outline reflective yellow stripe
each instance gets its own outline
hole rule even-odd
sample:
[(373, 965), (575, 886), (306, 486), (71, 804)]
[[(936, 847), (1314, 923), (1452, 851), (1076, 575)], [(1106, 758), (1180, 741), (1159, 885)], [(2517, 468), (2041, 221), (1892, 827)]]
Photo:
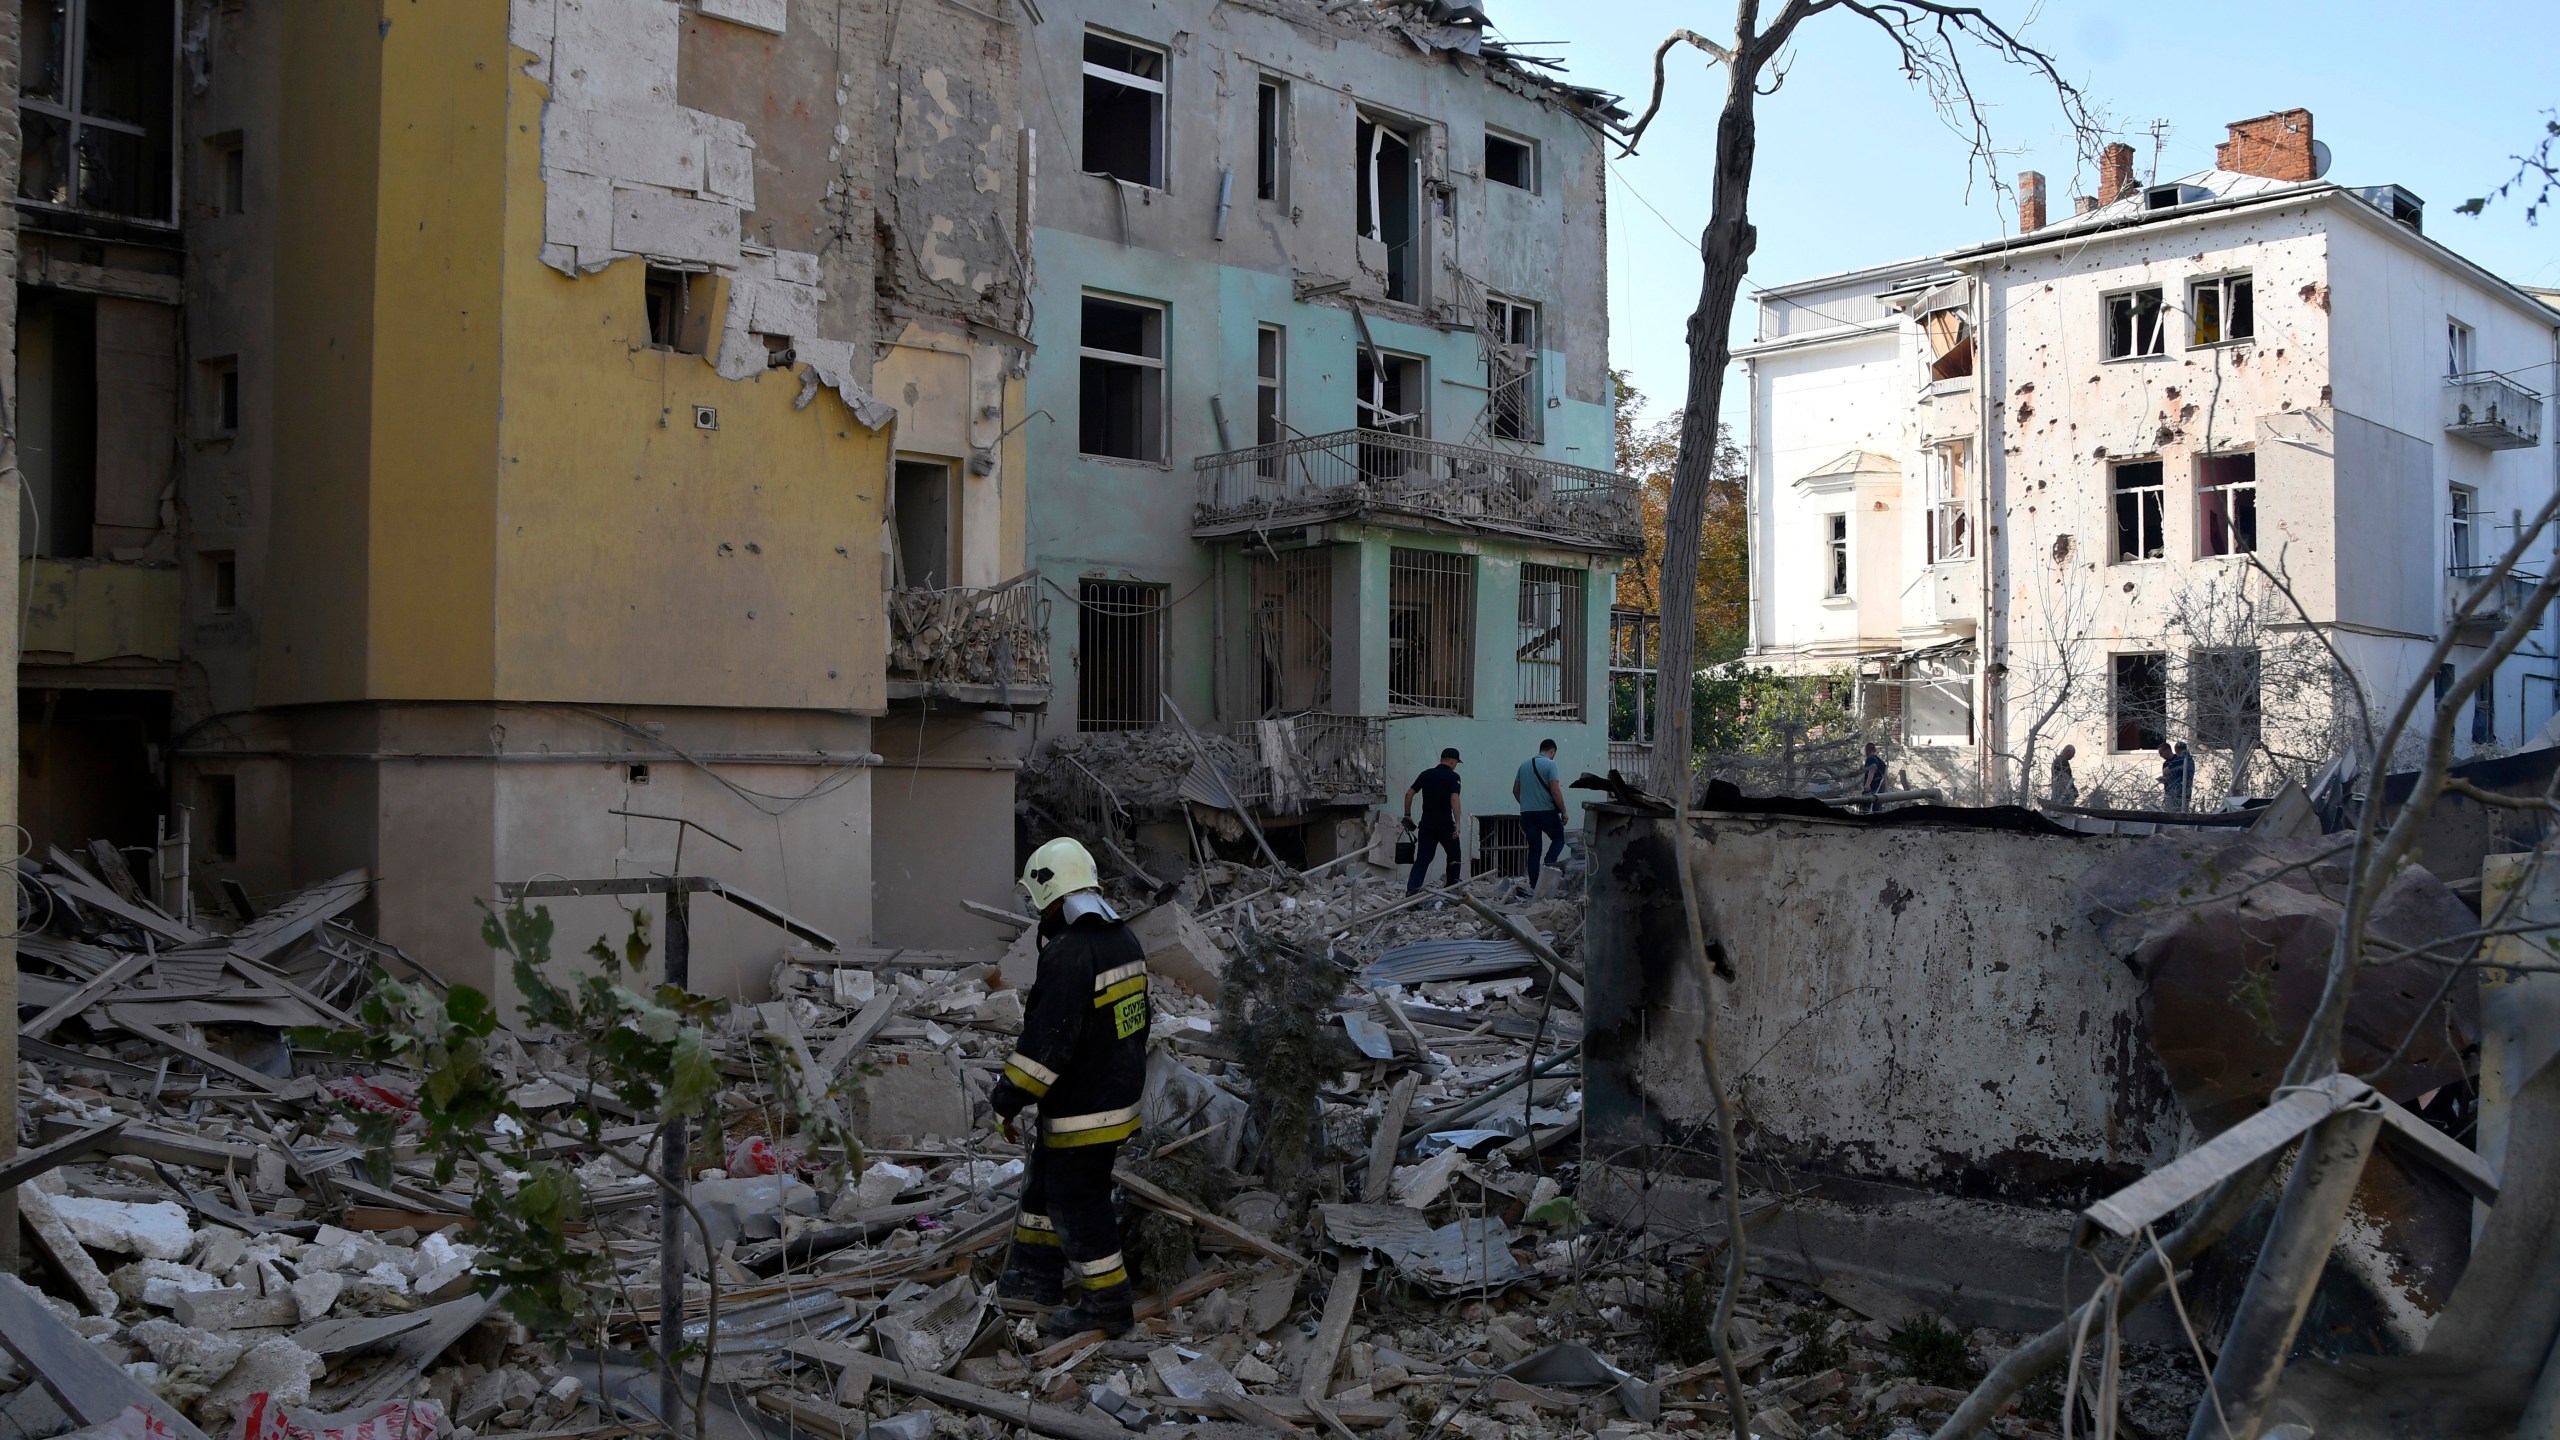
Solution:
[(1139, 1128), (1139, 1107), (1131, 1106), (1123, 1109), (1077, 1116), (1063, 1117), (1043, 1122), (1044, 1143), (1052, 1148), (1065, 1148), (1114, 1142), (1125, 1139)]
[(1013, 1233), (1014, 1242), (1024, 1244), (1058, 1247), (1061, 1241), (1053, 1229), (1034, 1229), (1017, 1223)]
[(1097, 1260), (1071, 1262), (1081, 1276), (1093, 1276), (1102, 1275), (1124, 1268), (1124, 1258), (1118, 1251)]
[(1116, 1269), (1104, 1275), (1079, 1277), (1076, 1283), (1085, 1288), (1098, 1291), (1127, 1283), (1128, 1275), (1125, 1267)]
[(1055, 1234), (1055, 1223), (1046, 1216), (1025, 1212), (1017, 1212), (1017, 1228), (1026, 1228)]
[(1058, 1079), (1058, 1074), (1017, 1051), (1008, 1057), (1003, 1070), (1003, 1078), (1037, 1098), (1044, 1096)]
[(1097, 992), (1105, 990), (1118, 983), (1131, 977), (1142, 976), (1146, 973), (1145, 962), (1141, 961), (1118, 967), (1097, 974), (1094, 979), (1094, 986)]
[(1095, 1008), (1108, 1008), (1129, 995), (1146, 993), (1148, 985), (1147, 977), (1142, 974), (1121, 981), (1097, 994), (1094, 1002)]

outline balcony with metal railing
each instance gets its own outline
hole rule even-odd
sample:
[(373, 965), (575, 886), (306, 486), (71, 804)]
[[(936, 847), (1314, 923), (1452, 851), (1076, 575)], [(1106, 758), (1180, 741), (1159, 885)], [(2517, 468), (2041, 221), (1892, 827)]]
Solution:
[(1194, 463), (1198, 485), (1193, 534), (1205, 539), (1269, 529), (1274, 525), (1378, 515), (1401, 516), (1606, 552), (1634, 553), (1641, 545), (1636, 483), (1612, 472), (1567, 464), (1534, 455), (1359, 428), (1204, 456)]
[(1340, 715), (1311, 711), (1292, 716), (1230, 721), (1223, 729), (1254, 756), (1249, 775), (1230, 775), (1241, 801), (1267, 813), (1293, 814), (1331, 805), (1375, 803), (1386, 795), (1385, 766), (1386, 716)]
[[(2519, 569), (2511, 569), (2499, 578), (2494, 592), (2484, 598), (2468, 617), (2461, 619), (2459, 628), (2465, 631), (2499, 631), (2523, 608), (2534, 588), (2542, 582), (2539, 575)], [(2498, 570), (2494, 564), (2448, 565), (2446, 592), (2446, 614), (2449, 619), (2457, 616), (2464, 601)]]
[(968, 705), (1035, 710), (1048, 702), (1050, 681), (1047, 600), (1038, 593), (1036, 573), (1028, 573), (994, 587), (893, 590), (889, 597), (890, 647), (887, 670), (890, 699), (952, 699)]
[(2446, 383), (2446, 428), (2448, 433), (2490, 450), (2529, 448), (2539, 443), (2542, 425), (2543, 399), (2539, 394), (2503, 374), (2490, 370), (2450, 376)]

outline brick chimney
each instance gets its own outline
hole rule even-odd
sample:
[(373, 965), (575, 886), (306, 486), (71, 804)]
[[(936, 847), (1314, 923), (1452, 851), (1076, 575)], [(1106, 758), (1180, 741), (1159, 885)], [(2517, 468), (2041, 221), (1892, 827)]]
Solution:
[(2134, 171), (2135, 152), (2128, 143), (2116, 142), (2108, 145), (2101, 151), (2099, 175), (2096, 199), (2102, 206), (2133, 195), (2139, 186)]
[(2021, 234), (2030, 233), (2043, 229), (2047, 222), (2046, 178), (2038, 171), (2021, 172), (2017, 178), (2018, 208), (2018, 227)]
[(2314, 156), (2313, 117), (2308, 110), (2296, 108), (2229, 123), (2227, 141), (2216, 148), (2216, 166), (2221, 170), (2282, 181), (2308, 181), (2317, 177)]

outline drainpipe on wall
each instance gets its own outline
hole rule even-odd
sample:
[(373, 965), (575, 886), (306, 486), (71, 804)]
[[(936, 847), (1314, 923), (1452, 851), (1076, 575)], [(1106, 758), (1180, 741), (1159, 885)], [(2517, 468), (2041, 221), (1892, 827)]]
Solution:
[[(1751, 619), (1752, 648), (1765, 651), (1769, 643), (1769, 619), (1762, 606), (1761, 566), (1769, 559), (1769, 548), (1760, 531), (1763, 513), (1758, 503), (1758, 483), (1765, 474), (1763, 459), (1764, 440), (1758, 425), (1756, 360), (1746, 359), (1743, 363), (1752, 427), (1746, 459), (1746, 553), (1747, 611)], [(1659, 611), (1662, 597), (1658, 594), (1654, 598)]]
[[(2001, 775), (2000, 757), (2006, 733), (1992, 661), (1995, 648), (1993, 567), (1995, 552), (2005, 549), (2007, 528), (1996, 519), (2002, 513), (1995, 503), (1991, 478), (1994, 458), (2003, 452), (1995, 428), (1990, 379), (1994, 351), (1990, 342), (1987, 274), (1973, 275), (1973, 297), (1977, 420), (1974, 444), (1983, 523), (1979, 529), (1979, 601), (1976, 670), (1978, 756), (1977, 765), (1984, 803), (1996, 803)], [(2031, 803), (2030, 797), (2022, 795), (2019, 803)], [(2022, 777), (2022, 783), (2031, 785), (2032, 777)]]

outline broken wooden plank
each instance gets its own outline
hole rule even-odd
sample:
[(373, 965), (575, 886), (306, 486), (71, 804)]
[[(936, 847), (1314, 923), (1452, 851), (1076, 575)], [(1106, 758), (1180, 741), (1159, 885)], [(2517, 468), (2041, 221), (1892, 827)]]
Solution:
[(1392, 1176), (1394, 1158), (1401, 1146), (1406, 1119), (1419, 1077), (1409, 1073), (1399, 1079), (1391, 1091), (1370, 1151), (1362, 1196), (1364, 1203), (1379, 1203), (1385, 1199)]
[(832, 1092), (835, 1073), (822, 1069), (811, 1051), (789, 1006), (776, 1001), (757, 1004), (755, 1011), (765, 1030), (779, 1041), (791, 1056), (801, 1075), (808, 1095), (825, 1118), (839, 1128), (850, 1128)]
[(2499, 1178), (2471, 1148), (2462, 1145), (2406, 1108), (2377, 1092), (2376, 1098), (2381, 1102), (2384, 1122), (2420, 1152), (2422, 1156), (2460, 1184), (2476, 1201), (2494, 1206), (2500, 1190)]
[(122, 1007), (112, 1005), (105, 1008), (105, 1018), (117, 1027), (262, 1091), (273, 1094), (284, 1089), (283, 1082), (242, 1065), (205, 1047), (123, 1013)]
[(1212, 1231), (1235, 1244), (1303, 1270), (1311, 1267), (1310, 1261), (1224, 1218), (1203, 1211), (1121, 1167), (1114, 1170), (1115, 1181), (1129, 1194), (1141, 1202), (1189, 1221), (1197, 1226)]
[(1005, 924), (1018, 931), (1030, 928), (1036, 923), (1031, 917), (964, 898), (957, 902), (966, 910), (973, 914)]
[(2280, 1095), (2265, 1108), (2146, 1177), (2083, 1209), (2074, 1242), (2084, 1242), (2094, 1227), (2127, 1239), (2141, 1234), (2145, 1228), (2207, 1192), (2224, 1179), (2287, 1144), (2342, 1107), (2372, 1092), (2363, 1082), (2342, 1074), (2335, 1074)]
[(376, 1317), (355, 1317), (322, 1319), (293, 1332), (290, 1338), (304, 1349), (323, 1358), (382, 1344), (427, 1324), (434, 1311), (422, 1310)]
[[(1132, 1317), (1142, 1322), (1165, 1315), (1171, 1307), (1189, 1303), (1228, 1283), (1233, 1278), (1230, 1272), (1219, 1270), (1193, 1277), (1167, 1294), (1147, 1296), (1135, 1301)], [(1081, 1346), (1098, 1342), (1108, 1338), (1103, 1331), (1096, 1329), (1075, 1334), (1053, 1343), (1029, 1358), (1033, 1368), (1046, 1368)], [(1010, 1310), (1016, 1302), (1002, 1302)]]
[(1332, 1376), (1351, 1325), (1365, 1271), (1364, 1256), (1336, 1250), (1337, 1267), (1317, 1333), (1302, 1363), (1301, 1395), (1319, 1403), (1330, 1396)]
[(123, 958), (113, 966), (84, 982), (20, 1029), (21, 1042), (46, 1035), (64, 1020), (79, 1013), (154, 963), (157, 955), (147, 950)]
[(825, 1440), (858, 1440), (872, 1426), (871, 1418), (864, 1412), (781, 1389), (764, 1389), (754, 1393), (753, 1402), (757, 1408), (787, 1423), (794, 1432), (805, 1432)]
[(73, 1419), (85, 1427), (102, 1426), (135, 1406), (143, 1409), (175, 1440), (207, 1440), (203, 1433), (175, 1407), (147, 1389), (44, 1306), (37, 1294), (14, 1276), (0, 1275), (0, 1342)]
[(786, 1347), (787, 1354), (942, 1404), (969, 1411), (1058, 1440), (1124, 1440), (1128, 1432), (1118, 1423), (1098, 1415), (1074, 1412), (881, 1359), (832, 1342), (800, 1338)]
[(382, 1366), (346, 1385), (325, 1392), (315, 1391), (314, 1404), (326, 1410), (346, 1410), (367, 1407), (406, 1393), (422, 1372), (491, 1312), (504, 1292), (495, 1295), (462, 1297), (415, 1313), (424, 1322), (392, 1341), (390, 1358)]
[[(113, 1154), (128, 1155), (219, 1172), (228, 1167), (253, 1168), (261, 1147), (216, 1141), (127, 1121), (109, 1130), (93, 1148)], [(60, 1116), (47, 1116), (39, 1122), (39, 1138), (50, 1141), (82, 1131), (79, 1123)]]
[(358, 867), (301, 890), (218, 942), (228, 955), (253, 964), (263, 963), (361, 902), (370, 889), (370, 872)]
[(171, 918), (154, 907), (127, 902), (58, 846), (50, 847), (47, 858), (60, 873), (41, 882), (71, 891), (74, 900), (112, 915), (179, 946), (197, 945), (207, 938), (204, 934)]
[(835, 1038), (817, 1061), (819, 1072), (830, 1086), (842, 1071), (844, 1066), (885, 1029), (894, 1017), (901, 997), (893, 987), (877, 994)]
[(1206, 1391), (1197, 1402), (1180, 1402), (1277, 1434), (1291, 1436), (1302, 1435), (1304, 1431), (1268, 1408), (1261, 1397), (1255, 1397), (1236, 1390)]
[[(1358, 1402), (1342, 1400), (1329, 1400), (1320, 1402), (1341, 1424), (1364, 1429), (1382, 1427), (1403, 1413), (1399, 1406), (1385, 1401)], [(1250, 1397), (1274, 1416), (1298, 1424), (1323, 1424), (1325, 1420), (1303, 1395), (1264, 1394)]]
[(73, 1130), (35, 1149), (23, 1152), (0, 1164), (0, 1189), (13, 1188), (56, 1167), (96, 1151), (129, 1123), (128, 1118), (119, 1116), (104, 1122)]
[(19, 1208), (27, 1227), (96, 1316), (113, 1317), (118, 1309), (119, 1298), (93, 1257), (74, 1237), (51, 1203), (62, 1180), (48, 1172), (33, 1177), (18, 1190)]

